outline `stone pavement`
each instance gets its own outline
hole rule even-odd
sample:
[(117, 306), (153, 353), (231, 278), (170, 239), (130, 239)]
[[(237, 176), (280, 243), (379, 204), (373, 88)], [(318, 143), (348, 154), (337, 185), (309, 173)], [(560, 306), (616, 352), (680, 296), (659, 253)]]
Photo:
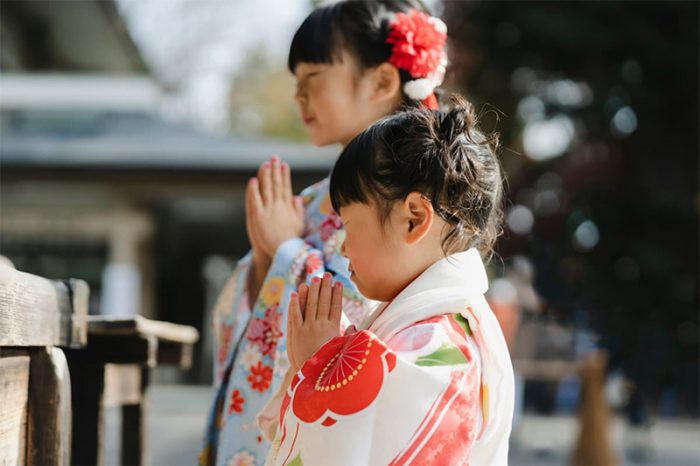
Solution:
[[(150, 413), (147, 421), (149, 438), (151, 465), (158, 466), (190, 465), (195, 464), (213, 391), (210, 387), (194, 386), (153, 385), (150, 389)], [(511, 441), (510, 464), (514, 466), (543, 466), (566, 465), (578, 432), (575, 418), (568, 416), (555, 416), (551, 417), (526, 415), (514, 431)], [(697, 420), (659, 420), (654, 423), (650, 432), (641, 439), (646, 444), (651, 445), (651, 455), (648, 459), (635, 461), (624, 455), (621, 445), (632, 436), (621, 419), (615, 419), (611, 430), (614, 444), (624, 465), (669, 466), (700, 466), (700, 425)]]

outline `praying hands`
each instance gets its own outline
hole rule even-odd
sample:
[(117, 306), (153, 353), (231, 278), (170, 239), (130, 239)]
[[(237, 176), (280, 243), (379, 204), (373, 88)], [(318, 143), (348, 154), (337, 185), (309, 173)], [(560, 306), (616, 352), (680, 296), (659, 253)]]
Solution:
[(317, 276), (312, 281), (311, 285), (303, 284), (299, 287), (298, 293), (292, 293), (289, 305), (287, 328), (287, 350), (291, 368), (295, 372), (324, 344), (333, 338), (340, 335), (340, 326), (343, 288), (340, 282), (332, 283), (331, 275), (326, 273), (321, 281)]
[(260, 288), (278, 248), (282, 243), (291, 238), (301, 236), (304, 225), (304, 210), (302, 199), (292, 195), (291, 174), (288, 164), (281, 161), (278, 156), (272, 156), (271, 160), (265, 162), (260, 167), (257, 176), (250, 179), (246, 189), (246, 227), (252, 250), (252, 271), (248, 288), (251, 307), (256, 300)]

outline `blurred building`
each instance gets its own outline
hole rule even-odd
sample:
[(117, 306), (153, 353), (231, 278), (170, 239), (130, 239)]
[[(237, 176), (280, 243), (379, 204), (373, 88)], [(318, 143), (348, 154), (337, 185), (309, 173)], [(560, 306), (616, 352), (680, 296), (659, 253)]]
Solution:
[(326, 175), (333, 160), (329, 152), (286, 141), (202, 134), (188, 127), (168, 121), (159, 112), (162, 89), (146, 67), (112, 1), (51, 2), (35, 1), (28, 2), (2, 1), (0, 23), (0, 253), (10, 258), (18, 269), (49, 277), (79, 277), (88, 281), (92, 290), (91, 313), (132, 314), (196, 326), (203, 336), (189, 381), (206, 381), (210, 375), (210, 339), (206, 311), (220, 283), (230, 270), (230, 263), (248, 250), (243, 205), (244, 183), (271, 154), (278, 154), (291, 164), (296, 190)]

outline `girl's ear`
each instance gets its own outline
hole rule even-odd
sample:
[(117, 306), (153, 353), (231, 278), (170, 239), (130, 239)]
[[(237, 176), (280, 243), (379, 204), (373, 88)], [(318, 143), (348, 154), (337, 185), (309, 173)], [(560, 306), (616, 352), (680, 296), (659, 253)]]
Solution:
[(393, 101), (400, 97), (401, 91), (400, 87), (401, 85), (399, 71), (395, 66), (388, 62), (384, 62), (373, 69), (373, 99), (378, 102)]
[(402, 206), (402, 215), (403, 223), (402, 227), (406, 243), (409, 244), (414, 244), (418, 242), (426, 236), (432, 227), (434, 220), (434, 211), (431, 202), (419, 192), (413, 192), (408, 194), (405, 199)]

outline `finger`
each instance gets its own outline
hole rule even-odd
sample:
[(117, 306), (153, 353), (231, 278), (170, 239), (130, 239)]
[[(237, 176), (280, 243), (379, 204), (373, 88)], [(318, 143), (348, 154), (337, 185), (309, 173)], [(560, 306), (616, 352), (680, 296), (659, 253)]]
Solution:
[(250, 191), (250, 180), (247, 186), (246, 185), (245, 202), (246, 223), (246, 227), (248, 234), (249, 238), (252, 243), (252, 221), (253, 201), (252, 196), (249, 191)]
[(252, 178), (249, 182), (246, 188), (246, 226), (250, 242), (253, 248), (258, 248), (260, 247), (258, 239), (258, 220), (260, 211), (262, 207), (262, 202), (259, 191), (257, 179)]
[(259, 170), (258, 175), (260, 186), (260, 194), (265, 206), (272, 200), (272, 195), (271, 164), (268, 160), (261, 165)]
[(319, 298), (319, 293), (321, 281), (318, 277), (314, 277), (308, 291), (307, 302), (305, 312), (305, 323), (315, 319), (316, 315), (318, 302)]
[[(289, 307), (288, 324), (291, 325), (291, 333), (293, 336), (303, 322), (302, 312), (300, 306), (298, 297), (298, 293), (293, 292), (290, 297)], [(287, 332), (290, 332), (289, 328)]]
[(333, 291), (331, 301), (329, 321), (336, 322), (339, 324), (340, 322), (342, 311), (342, 301), (343, 287), (341, 282), (335, 282), (333, 286)]
[(303, 283), (299, 288), (299, 299), (300, 307), (302, 311), (302, 317), (306, 318), (305, 317), (305, 312), (309, 287), (306, 283)]
[(254, 214), (260, 211), (264, 207), (263, 201), (260, 190), (260, 179), (253, 177), (249, 181), (246, 194), (250, 201), (251, 214)]
[(292, 364), (296, 367), (298, 367), (296, 359), (294, 356), (294, 341), (297, 330), (303, 322), (297, 293), (292, 293), (290, 297), (287, 327), (287, 340), (288, 356)]
[(295, 210), (298, 216), (303, 219), (304, 215), (304, 207), (303, 198), (300, 196), (295, 196), (293, 201)]
[(285, 161), (281, 165), (282, 182), (283, 192), (283, 200), (290, 202), (293, 200), (292, 192), (291, 173), (289, 166)]
[(283, 196), (283, 182), (282, 177), (279, 157), (273, 154), (271, 161), (271, 181), (272, 179), (271, 188), (272, 194), (275, 199), (281, 199)]
[(319, 320), (328, 320), (330, 311), (332, 289), (331, 280), (331, 273), (325, 273), (322, 280), (319, 295), (319, 301), (318, 301), (316, 317)]

